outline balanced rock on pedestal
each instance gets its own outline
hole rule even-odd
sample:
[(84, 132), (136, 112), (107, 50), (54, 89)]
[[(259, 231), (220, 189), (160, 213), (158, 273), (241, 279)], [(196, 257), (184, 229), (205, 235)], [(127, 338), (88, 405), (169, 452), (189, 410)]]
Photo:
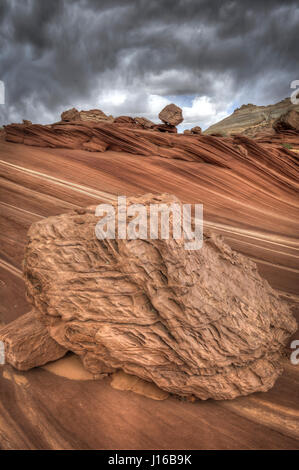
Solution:
[(179, 124), (183, 121), (182, 109), (174, 104), (170, 104), (166, 106), (165, 106), (161, 112), (159, 114), (159, 119), (165, 123), (173, 126), (177, 126)]
[[(296, 323), (286, 304), (260, 276), (254, 263), (244, 256), (233, 251), (217, 235), (205, 233), (202, 249), (190, 251), (185, 249), (184, 241), (180, 239), (133, 240), (119, 239), (98, 240), (95, 235), (95, 226), (99, 219), (95, 214), (95, 206), (58, 216), (50, 217), (33, 224), (30, 229), (24, 264), (25, 280), (29, 299), (42, 316), (50, 336), (64, 348), (79, 355), (85, 367), (93, 374), (108, 373), (118, 369), (154, 383), (166, 391), (183, 396), (195, 396), (199, 398), (228, 399), (258, 391), (268, 391), (282, 371), (280, 359), (289, 337), (296, 329)], [(127, 203), (145, 204), (148, 211), (150, 204), (178, 202), (174, 197), (146, 195), (138, 198), (128, 198)]]

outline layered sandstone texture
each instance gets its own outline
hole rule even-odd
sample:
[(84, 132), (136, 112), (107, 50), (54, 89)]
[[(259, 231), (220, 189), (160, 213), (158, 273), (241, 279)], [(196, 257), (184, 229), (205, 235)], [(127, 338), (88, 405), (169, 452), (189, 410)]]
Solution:
[[(296, 323), (287, 305), (260, 276), (254, 263), (244, 256), (233, 251), (216, 235), (205, 233), (202, 250), (186, 251), (183, 239), (129, 240), (98, 240), (95, 235), (95, 226), (99, 219), (95, 214), (95, 206), (57, 216), (49, 217), (33, 224), (29, 231), (29, 239), (24, 262), (24, 273), (28, 298), (39, 315), (41, 323), (55, 343), (80, 356), (86, 369), (94, 375), (105, 374), (120, 370), (155, 384), (164, 391), (187, 397), (229, 399), (259, 391), (269, 391), (282, 371), (280, 360), (289, 337), (296, 329)], [(141, 203), (146, 205), (148, 215), (150, 204), (179, 202), (173, 196), (146, 196), (126, 199), (128, 204)], [(24, 344), (24, 354), (29, 357), (32, 345), (28, 340), (27, 350)], [(15, 359), (10, 356), (9, 361), (14, 365)]]
[(203, 133), (208, 134), (220, 134), (224, 135), (239, 134), (245, 135), (251, 137), (274, 134), (273, 124), (276, 124), (280, 117), (291, 111), (299, 111), (299, 104), (293, 104), (289, 98), (287, 98), (275, 104), (266, 106), (258, 106), (251, 104), (243, 105), (234, 111), (231, 115), (206, 129)]

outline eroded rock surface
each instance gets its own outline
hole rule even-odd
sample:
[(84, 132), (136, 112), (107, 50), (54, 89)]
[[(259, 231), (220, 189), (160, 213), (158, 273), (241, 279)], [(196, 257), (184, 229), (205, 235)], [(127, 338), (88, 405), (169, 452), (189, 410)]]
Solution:
[(17, 369), (22, 370), (28, 370), (35, 367), (41, 366), (49, 362), (54, 361), (64, 356), (67, 351), (64, 347), (60, 345), (50, 336), (46, 327), (40, 320), (40, 314), (34, 309), (0, 329), (0, 341), (3, 341), (5, 346), (5, 362), (9, 363)]
[[(183, 240), (98, 240), (95, 236), (95, 226), (98, 220), (94, 213), (95, 208), (91, 207), (38, 221), (31, 226), (24, 264), (25, 281), (29, 300), (40, 313), (51, 337), (64, 348), (80, 356), (84, 365), (92, 374), (109, 373), (118, 369), (154, 383), (163, 390), (183, 396), (195, 396), (199, 398), (229, 399), (257, 391), (265, 391), (271, 388), (281, 372), (280, 357), (289, 337), (296, 329), (296, 324), (286, 304), (259, 275), (255, 263), (233, 251), (213, 234), (206, 234), (202, 250), (186, 251)], [(147, 196), (127, 199), (127, 203), (143, 203), (149, 208), (150, 203), (168, 203), (176, 201), (172, 196)], [(29, 341), (27, 347), (29, 354), (31, 346)]]

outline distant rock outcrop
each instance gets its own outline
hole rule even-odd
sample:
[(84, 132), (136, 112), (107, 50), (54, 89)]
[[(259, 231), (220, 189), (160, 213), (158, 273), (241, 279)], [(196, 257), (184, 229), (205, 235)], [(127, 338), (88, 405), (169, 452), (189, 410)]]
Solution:
[(252, 104), (243, 105), (234, 111), (231, 115), (206, 129), (203, 134), (220, 134), (224, 135), (239, 134), (254, 138), (269, 135), (274, 135), (275, 133), (273, 126), (281, 116), (292, 110), (299, 111), (299, 105), (293, 105), (289, 98), (287, 98), (275, 104), (267, 106), (256, 106)]
[(61, 115), (61, 121), (64, 122), (80, 121), (80, 115), (79, 111), (75, 108), (71, 108), (71, 109), (64, 111)]
[[(46, 343), (32, 342), (31, 333), (27, 328), (27, 340), (23, 337), (21, 347), (17, 349), (18, 360), (11, 351), (8, 360), (13, 365), (26, 361), (26, 365), (38, 363), (37, 354), (47, 357), (47, 348), (51, 337), (50, 350), (58, 343), (59, 355), (68, 349), (80, 356), (86, 369), (94, 375), (113, 372), (118, 369), (154, 383), (163, 390), (182, 396), (195, 396), (201, 399), (229, 399), (259, 391), (268, 391), (282, 371), (280, 360), (289, 337), (296, 329), (296, 323), (287, 305), (259, 275), (255, 264), (244, 256), (235, 252), (214, 234), (206, 232), (202, 249), (195, 251), (186, 251), (183, 239), (174, 239), (138, 240), (114, 239), (98, 240), (95, 236), (95, 227), (98, 219), (95, 215), (95, 206), (58, 216), (50, 217), (33, 224), (28, 232), (29, 239), (24, 262), (24, 272), (28, 298), (40, 315), (42, 324), (47, 328)], [(127, 198), (127, 204), (144, 204), (148, 216), (151, 204), (180, 204), (176, 197), (147, 195), (139, 198)], [(8, 342), (21, 333), (17, 331), (22, 318), (9, 325), (10, 329), (5, 335)]]
[(299, 112), (294, 109), (292, 109), (287, 112), (274, 122), (273, 126), (278, 132), (282, 131), (289, 130), (299, 131)]
[(166, 124), (168, 124), (172, 126), (176, 126), (180, 124), (183, 120), (182, 109), (174, 104), (170, 104), (166, 106), (165, 106), (161, 112), (159, 114), (159, 119), (165, 123)]
[(190, 129), (184, 130), (184, 134), (187, 135), (200, 135), (202, 134), (202, 130), (200, 126), (196, 126)]
[(194, 134), (200, 135), (202, 132), (202, 130), (200, 126), (196, 126), (192, 128), (191, 129), (191, 133)]
[(73, 122), (80, 121), (84, 122), (88, 121), (95, 122), (101, 122), (105, 121), (109, 122), (113, 122), (114, 120), (113, 116), (108, 116), (100, 110), (99, 109), (95, 109), (87, 111), (79, 111), (75, 108), (66, 111), (61, 114), (61, 121), (64, 122)]

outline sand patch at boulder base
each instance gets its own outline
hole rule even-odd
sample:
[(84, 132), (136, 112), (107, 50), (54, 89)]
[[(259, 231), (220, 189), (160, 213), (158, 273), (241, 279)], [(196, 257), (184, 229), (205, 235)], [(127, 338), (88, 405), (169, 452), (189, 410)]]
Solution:
[[(169, 397), (169, 393), (160, 389), (155, 384), (143, 380), (133, 375), (126, 374), (126, 373), (120, 370), (112, 374), (112, 380), (110, 384), (114, 389), (124, 391), (130, 391), (155, 400), (164, 400)], [(71, 380), (77, 380), (82, 381), (98, 379), (85, 369), (79, 357), (74, 354), (70, 353), (65, 357), (42, 366), (42, 368), (56, 375), (67, 378)]]
[(94, 380), (93, 375), (85, 369), (79, 357), (74, 354), (68, 354), (68, 355), (56, 361), (49, 363), (42, 367), (44, 369), (56, 375), (67, 378), (71, 380)]

